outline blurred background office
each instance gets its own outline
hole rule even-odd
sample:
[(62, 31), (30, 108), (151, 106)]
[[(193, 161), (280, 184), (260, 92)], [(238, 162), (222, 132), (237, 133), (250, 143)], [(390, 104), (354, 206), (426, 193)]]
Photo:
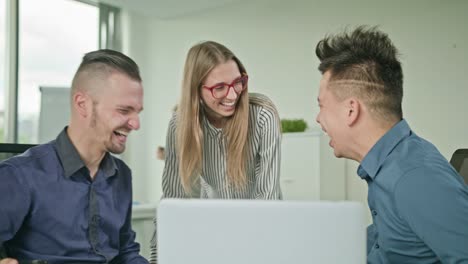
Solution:
[(334, 158), (326, 137), (314, 122), (318, 109), (316, 99), (321, 76), (317, 69), (318, 61), (315, 55), (315, 45), (325, 34), (362, 24), (377, 25), (389, 35), (402, 54), (401, 59), (405, 76), (403, 106), (404, 116), (419, 135), (432, 141), (448, 159), (457, 148), (468, 146), (466, 114), (468, 90), (468, 0), (393, 0), (331, 0), (327, 1), (307, 0), (144, 0), (135, 1), (114, 0), (0, 0), (0, 142), (38, 144), (53, 139), (68, 120), (68, 90), (73, 75), (84, 53), (99, 48), (110, 48), (123, 51), (137, 61), (141, 69), (145, 92), (145, 109), (141, 116), (142, 128), (130, 136), (127, 151), (121, 156), (134, 172), (135, 227), (145, 255), (152, 228), (150, 219), (154, 214), (154, 206), (161, 195), (160, 181), (164, 162), (156, 160), (155, 151), (158, 145), (164, 145), (167, 126), (174, 106), (178, 101), (184, 61), (188, 49), (201, 40), (213, 40), (225, 44), (241, 58), (249, 72), (249, 91), (267, 94), (277, 105), (281, 118), (301, 118), (307, 121), (309, 128), (305, 133), (284, 134), (283, 145), (282, 183), (286, 199), (319, 200), (354, 200), (367, 203), (367, 185), (356, 176), (357, 163)]

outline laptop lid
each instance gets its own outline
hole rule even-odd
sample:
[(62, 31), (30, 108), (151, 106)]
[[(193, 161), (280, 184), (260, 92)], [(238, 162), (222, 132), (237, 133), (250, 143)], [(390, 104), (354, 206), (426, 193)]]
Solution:
[(321, 263), (340, 264), (366, 263), (366, 224), (364, 207), (356, 202), (319, 202), (240, 200), (177, 200), (165, 199), (159, 204), (157, 217), (158, 255), (158, 264), (249, 264)]

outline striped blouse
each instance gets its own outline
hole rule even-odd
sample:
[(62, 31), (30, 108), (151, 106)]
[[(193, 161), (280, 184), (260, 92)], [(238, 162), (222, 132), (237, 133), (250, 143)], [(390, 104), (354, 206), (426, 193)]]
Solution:
[[(214, 127), (206, 118), (202, 118), (204, 135), (203, 158), (202, 172), (200, 176), (200, 188), (199, 197), (206, 199), (282, 199), (280, 184), (281, 133), (280, 129), (279, 118), (273, 104), (266, 96), (258, 94), (250, 94), (249, 97), (255, 97), (264, 103), (258, 104), (249, 103), (249, 125), (252, 129), (248, 132), (249, 146), (248, 158), (252, 161), (247, 169), (247, 178), (248, 184), (243, 188), (239, 190), (229, 186), (226, 173), (226, 143), (222, 133), (222, 129)], [(189, 198), (182, 186), (180, 177), (175, 145), (176, 133), (176, 114), (170, 120), (167, 136), (165, 155), (166, 153), (165, 167), (163, 172), (162, 181), (163, 198)], [(156, 230), (151, 245), (151, 263), (156, 263)], [(272, 106), (268, 107), (262, 106), (262, 104)]]

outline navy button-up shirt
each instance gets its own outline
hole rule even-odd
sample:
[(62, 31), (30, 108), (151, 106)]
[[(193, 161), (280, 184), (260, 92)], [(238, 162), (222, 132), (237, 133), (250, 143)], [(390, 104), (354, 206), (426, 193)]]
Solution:
[(66, 127), (54, 141), (31, 148), (23, 154), (0, 163), (0, 242), (5, 248), (8, 254), (16, 258), (30, 260), (34, 259), (46, 260), (50, 263), (149, 263), (139, 253), (139, 245), (134, 241), (135, 235), (131, 228), (132, 186), (130, 169), (120, 160), (107, 153), (101, 163), (94, 180), (91, 179), (90, 174), (67, 135)]
[(373, 220), (373, 224), (368, 229), (368, 263), (468, 263), (468, 189), (461, 177), (433, 145), (427, 141), (419, 137), (411, 131), (406, 121), (402, 120), (384, 135), (372, 148), (362, 161), (358, 169), (359, 176), (368, 182), (368, 202)]

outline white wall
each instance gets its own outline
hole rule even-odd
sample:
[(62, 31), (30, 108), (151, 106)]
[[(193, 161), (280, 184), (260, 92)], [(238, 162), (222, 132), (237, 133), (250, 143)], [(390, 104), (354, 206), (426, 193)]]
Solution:
[[(380, 25), (382, 30), (388, 33), (402, 54), (401, 58), (405, 77), (403, 112), (414, 131), (434, 143), (446, 158), (450, 158), (452, 152), (459, 147), (468, 145), (468, 125), (465, 107), (468, 93), (468, 1), (460, 0), (443, 1), (439, 0), (398, 0), (390, 1), (358, 0), (300, 1), (259, 0), (243, 2), (204, 12), (170, 20), (158, 20), (134, 14), (128, 16), (129, 53), (141, 66), (145, 89), (145, 109), (142, 118), (142, 129), (131, 138), (131, 150), (125, 155), (135, 173), (135, 199), (145, 201), (158, 201), (160, 194), (160, 180), (163, 163), (154, 159), (155, 146), (165, 144), (165, 135), (172, 108), (178, 100), (184, 60), (188, 49), (194, 44), (202, 40), (213, 40), (223, 43), (236, 53), (246, 66), (250, 77), (250, 90), (267, 94), (276, 104), (282, 118), (304, 118), (312, 127), (316, 127), (314, 120), (318, 110), (316, 99), (320, 77), (317, 70), (318, 62), (315, 56), (315, 45), (326, 33), (335, 33), (347, 26), (363, 24)], [(367, 197), (365, 183), (356, 176), (357, 163), (350, 161), (342, 161), (343, 167), (326, 173), (333, 173), (327, 185), (327, 199), (346, 199), (364, 201)], [(326, 141), (321, 146), (321, 159), (325, 162), (330, 162), (331, 152)], [(336, 191), (332, 188), (336, 181)]]

